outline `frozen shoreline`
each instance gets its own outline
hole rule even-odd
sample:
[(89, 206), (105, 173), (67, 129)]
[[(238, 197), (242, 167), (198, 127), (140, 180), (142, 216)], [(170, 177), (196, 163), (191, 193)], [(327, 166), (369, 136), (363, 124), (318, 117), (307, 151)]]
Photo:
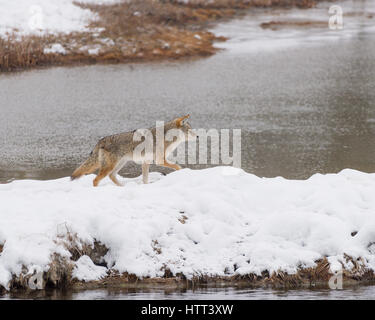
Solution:
[[(151, 175), (152, 184), (142, 185), (139, 179), (123, 179), (126, 184), (124, 188), (116, 187), (108, 179), (98, 188), (92, 188), (92, 175), (74, 182), (66, 178), (47, 181), (20, 180), (0, 186), (0, 245), (0, 285), (8, 289), (13, 277), (40, 272), (47, 273), (56, 254), (72, 268), (72, 278), (85, 281), (98, 280), (115, 271), (142, 278), (154, 278), (163, 277), (168, 273), (171, 277), (182, 276), (187, 279), (206, 277), (241, 277), (251, 274), (261, 276), (266, 271), (270, 276), (281, 272), (290, 275), (296, 274), (303, 269), (316, 268), (316, 261), (327, 260), (331, 273), (344, 268), (350, 274), (373, 273), (375, 266), (375, 202), (373, 195), (375, 184), (375, 175), (347, 169), (337, 174), (317, 174), (306, 180), (288, 180), (281, 178), (260, 178), (239, 169), (223, 167), (202, 170), (192, 170), (186, 169), (163, 176), (156, 173)], [(97, 241), (108, 249), (93, 263), (84, 249), (90, 247)], [(75, 249), (79, 254), (72, 255)]]

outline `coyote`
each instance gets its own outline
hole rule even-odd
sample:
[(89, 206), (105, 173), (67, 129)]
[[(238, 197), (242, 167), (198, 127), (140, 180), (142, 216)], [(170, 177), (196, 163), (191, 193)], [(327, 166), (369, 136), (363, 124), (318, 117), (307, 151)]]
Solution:
[[(133, 161), (142, 162), (142, 175), (144, 183), (148, 183), (148, 176), (150, 161), (145, 161), (144, 158), (138, 160), (135, 149), (143, 141), (135, 141), (134, 136), (136, 130), (130, 132), (126, 132), (105, 137), (100, 139), (91, 153), (89, 158), (74, 171), (71, 176), (72, 180), (79, 178), (83, 175), (91, 174), (98, 170), (98, 173), (93, 182), (94, 187), (98, 186), (99, 182), (108, 175), (113, 182), (119, 186), (123, 185), (117, 180), (116, 175), (128, 161)], [(164, 148), (160, 159), (157, 159), (156, 143), (157, 129), (156, 127), (148, 129), (152, 133), (153, 142), (153, 154), (149, 156), (159, 165), (177, 170), (182, 168), (178, 165), (167, 162), (167, 157), (177, 148), (179, 144), (188, 140), (196, 139), (196, 136), (187, 120), (189, 115), (175, 119), (169, 122), (165, 123), (163, 139), (164, 141)], [(165, 136), (167, 132), (172, 129), (179, 129), (181, 133), (174, 141), (166, 141)]]

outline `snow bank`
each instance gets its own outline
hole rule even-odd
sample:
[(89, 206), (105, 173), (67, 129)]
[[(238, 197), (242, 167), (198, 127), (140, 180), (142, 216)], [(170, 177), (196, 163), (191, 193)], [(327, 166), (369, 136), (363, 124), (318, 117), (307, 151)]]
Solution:
[(72, 274), (73, 278), (80, 280), (88, 281), (95, 280), (105, 277), (107, 274), (107, 269), (104, 267), (95, 265), (92, 261), (87, 255), (83, 255), (83, 256), (79, 258), (76, 262), (76, 265), (74, 269)]
[[(71, 255), (56, 239), (63, 237), (67, 230), (78, 235), (82, 242), (91, 243), (96, 239), (110, 249), (104, 258), (109, 268), (142, 276), (158, 277), (164, 274), (163, 268), (167, 267), (175, 274), (181, 272), (188, 277), (195, 275), (222, 275), (259, 273), (264, 270), (281, 270), (292, 274), (300, 267), (315, 266), (314, 261), (326, 255), (336, 269), (344, 253), (354, 257), (362, 257), (369, 268), (375, 268), (375, 224), (375, 174), (367, 174), (348, 169), (336, 174), (321, 175), (317, 174), (305, 181), (289, 180), (282, 178), (261, 178), (238, 169), (227, 167), (217, 167), (203, 170), (184, 169), (165, 176), (153, 173), (150, 177), (152, 183), (145, 185), (141, 183), (141, 178), (123, 180), (125, 187), (116, 187), (110, 180), (106, 180), (97, 188), (92, 187), (93, 176), (86, 176), (80, 180), (71, 182), (68, 178), (46, 181), (23, 180), (0, 185), (0, 244), (4, 244), (3, 251), (0, 255), (0, 284), (5, 286), (13, 274), (19, 274), (23, 265), (30, 270), (46, 270), (54, 252), (66, 257)], [(104, 269), (96, 269), (86, 257), (76, 262), (76, 276), (82, 279), (94, 279), (103, 276)], [(354, 230), (358, 232), (355, 236), (350, 235)]]
[[(96, 18), (94, 13), (87, 9), (83, 9), (73, 4), (74, 0), (35, 0), (31, 1), (27, 0), (0, 0), (0, 36), (4, 36), (8, 33), (15, 33), (20, 35), (54, 33), (69, 33), (75, 31), (86, 31), (88, 25), (91, 20)], [(81, 3), (108, 4), (118, 2), (120, 0), (80, 0)]]
[(54, 53), (66, 54), (66, 50), (61, 44), (57, 43), (55, 43), (49, 48), (45, 48), (44, 51), (45, 54)]

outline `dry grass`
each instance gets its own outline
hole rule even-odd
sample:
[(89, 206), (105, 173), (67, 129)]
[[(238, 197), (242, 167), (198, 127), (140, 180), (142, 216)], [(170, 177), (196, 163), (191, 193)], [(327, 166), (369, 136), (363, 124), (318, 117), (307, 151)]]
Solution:
[[(43, 276), (45, 286), (57, 288), (67, 287), (79, 289), (106, 288), (115, 288), (121, 287), (126, 288), (159, 287), (175, 289), (178, 288), (192, 288), (203, 285), (212, 286), (218, 285), (223, 286), (256, 287), (289, 288), (297, 288), (328, 287), (328, 281), (332, 275), (330, 271), (330, 266), (326, 258), (316, 261), (316, 266), (312, 268), (305, 268), (301, 267), (296, 274), (289, 274), (281, 271), (270, 273), (266, 270), (260, 275), (253, 274), (229, 276), (205, 276), (207, 275), (196, 276), (189, 280), (182, 274), (178, 274), (174, 275), (167, 267), (163, 268), (165, 276), (152, 278), (139, 278), (134, 274), (130, 274), (126, 272), (122, 274), (115, 270), (108, 271), (107, 277), (97, 281), (93, 281), (85, 282), (72, 279), (72, 273), (74, 265), (74, 259), (80, 255), (75, 256), (74, 249), (70, 248), (74, 254), (73, 259), (67, 259), (55, 254), (52, 258), (49, 271), (45, 272)], [(351, 270), (344, 270), (343, 275), (343, 283), (345, 287), (354, 285), (375, 283), (375, 276), (374, 272), (364, 267), (364, 261), (360, 258), (358, 259), (345, 255), (346, 262), (351, 262), (353, 266)], [(17, 277), (14, 276), (10, 284), (11, 291), (18, 290), (28, 290), (28, 281), (31, 275), (27, 271), (25, 267), (21, 274)], [(0, 294), (5, 292), (4, 288), (0, 287)], [(102, 255), (104, 251), (99, 250), (97, 255)]]
[(219, 9), (215, 8), (204, 8), (199, 6), (183, 5), (165, 1), (145, 0), (138, 0), (127, 3), (120, 3), (112, 5), (92, 5), (88, 4), (84, 5), (80, 4), (81, 7), (90, 9), (100, 15), (101, 20), (91, 25), (94, 27), (103, 27), (107, 29), (104, 35), (113, 36), (128, 36), (139, 35), (141, 31), (152, 32), (155, 26), (177, 26), (182, 28), (189, 27), (189, 23), (198, 24), (224, 17), (233, 15), (235, 11), (231, 6), (225, 7)]
[[(217, 0), (210, 2), (205, 1), (207, 0), (190, 0), (187, 6), (194, 7), (223, 9), (221, 8), (232, 8), (241, 9), (249, 7), (269, 7), (273, 6), (286, 7), (290, 7), (294, 6), (302, 8), (310, 8), (314, 6), (319, 0)], [(169, 2), (177, 4), (182, 2), (178, 0), (170, 0)]]
[(85, 255), (89, 256), (92, 261), (97, 265), (103, 265), (103, 258), (109, 250), (107, 247), (95, 239), (94, 240), (93, 244), (89, 244), (81, 241), (76, 233), (72, 232), (65, 224), (66, 231), (61, 235), (59, 235), (55, 241), (58, 245), (62, 245), (65, 249), (69, 251), (71, 255), (70, 260), (77, 261), (81, 256)]
[[(71, 254), (70, 258), (63, 257), (56, 253), (52, 255), (50, 264), (49, 265), (49, 270), (43, 273), (43, 287), (56, 288), (62, 288), (71, 286), (75, 282), (72, 278), (72, 274), (74, 267), (74, 261), (77, 261), (81, 256), (86, 255), (97, 265), (106, 265), (103, 261), (104, 255), (108, 252), (108, 248), (106, 246), (95, 240), (93, 245), (84, 243), (79, 239), (75, 233), (73, 233), (67, 228), (66, 233), (56, 238), (56, 243), (66, 248)], [(9, 286), (11, 291), (20, 290), (24, 290), (29, 291), (29, 281), (33, 274), (30, 274), (24, 265), (22, 271), (19, 276), (14, 276), (10, 282)], [(0, 285), (0, 294), (5, 293), (5, 289)], [(0, 249), (2, 249), (1, 244)]]
[(272, 6), (277, 7), (293, 7), (306, 8), (310, 8), (316, 5), (316, 3), (320, 1), (321, 0), (251, 0), (252, 5), (262, 7), (268, 7)]
[[(84, 283), (75, 281), (72, 285), (76, 288), (84, 289), (105, 287), (110, 288), (120, 287), (125, 288), (149, 288), (158, 287), (174, 289), (181, 288), (192, 288), (202, 286), (215, 286), (262, 287), (282, 288), (286, 289), (297, 288), (316, 288), (318, 287), (327, 288), (329, 279), (332, 275), (329, 269), (329, 264), (326, 258), (316, 261), (317, 265), (313, 268), (300, 268), (296, 274), (290, 274), (280, 271), (270, 274), (266, 270), (260, 275), (253, 274), (230, 276), (196, 276), (189, 280), (183, 274), (173, 275), (166, 267), (164, 276), (156, 278), (140, 278), (133, 274), (125, 273), (121, 274), (115, 271), (111, 271), (107, 277), (101, 280)], [(345, 270), (343, 276), (343, 283), (345, 287), (356, 285), (362, 283), (367, 284), (375, 282), (375, 276), (374, 272), (364, 268), (362, 264), (357, 261), (352, 270)], [(347, 261), (352, 261), (357, 260), (347, 256)]]
[(0, 38), (0, 71), (8, 71), (13, 70), (19, 68), (27, 68), (40, 65), (41, 64), (47, 64), (52, 62), (52, 57), (47, 56), (43, 54), (44, 44), (43, 38), (35, 37), (25, 37), (20, 40), (22, 41), (17, 41), (12, 37), (6, 40)]
[[(288, 274), (281, 271), (270, 273), (265, 271), (260, 275), (253, 274), (229, 276), (196, 276), (189, 280), (183, 274), (173, 275), (167, 267), (163, 278), (138, 278), (136, 275), (127, 273), (121, 274), (115, 271), (110, 272), (107, 278), (98, 281), (94, 281), (85, 285), (81, 284), (77, 286), (82, 288), (87, 287), (91, 288), (94, 287), (110, 286), (114, 287), (118, 286), (133, 287), (151, 286), (158, 285), (177, 287), (192, 287), (202, 285), (219, 285), (265, 287), (270, 286), (274, 288), (290, 288), (313, 287), (328, 287), (328, 282), (331, 276), (329, 261), (326, 258), (316, 261), (316, 266), (312, 268), (300, 268), (296, 274)], [(354, 265), (353, 269), (344, 271), (343, 277), (344, 285), (354, 285), (360, 283), (373, 283), (375, 280), (375, 273), (365, 268), (362, 259), (354, 259), (349, 256), (345, 256), (347, 262), (351, 261)]]
[(327, 29), (328, 23), (327, 21), (271, 21), (269, 22), (265, 22), (260, 24), (260, 26), (264, 29), (278, 30), (282, 28), (289, 27), (326, 27)]
[[(15, 36), (8, 39), (0, 39), (0, 71), (4, 72), (53, 65), (65, 65), (103, 63), (118, 63), (167, 59), (176, 59), (184, 57), (209, 56), (215, 53), (214, 41), (222, 41), (226, 39), (216, 37), (205, 29), (210, 23), (219, 19), (228, 18), (252, 6), (287, 6), (310, 7), (316, 3), (312, 0), (216, 0), (208, 3), (202, 0), (194, 0), (187, 4), (183, 4), (176, 0), (137, 0), (126, 3), (121, 3), (110, 5), (90, 5), (76, 4), (85, 8), (89, 8), (98, 14), (99, 20), (92, 23), (91, 27), (97, 30), (90, 33), (73, 33), (68, 35), (32, 36), (24, 37), (17, 40)], [(44, 49), (56, 43), (62, 44), (67, 54), (44, 53)]]

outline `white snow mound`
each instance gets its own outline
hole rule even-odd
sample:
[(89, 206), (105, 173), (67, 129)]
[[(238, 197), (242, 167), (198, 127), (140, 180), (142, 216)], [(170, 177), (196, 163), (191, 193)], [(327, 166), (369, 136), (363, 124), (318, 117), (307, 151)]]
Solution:
[(73, 270), (73, 278), (77, 278), (78, 280), (82, 280), (87, 281), (96, 280), (105, 277), (107, 273), (107, 268), (100, 266), (95, 265), (91, 259), (87, 255), (83, 255), (77, 260), (75, 264), (75, 268)]
[(77, 2), (95, 4), (111, 4), (122, 0), (80, 0), (76, 1), (72, 0), (0, 0), (0, 37), (15, 33), (17, 35), (42, 34), (53, 33), (51, 34), (62, 33), (68, 33), (76, 31), (87, 31), (89, 22), (97, 17), (91, 10), (81, 8), (73, 3)]
[[(117, 187), (109, 179), (104, 181), (96, 188), (92, 187), (93, 174), (72, 182), (68, 178), (46, 181), (22, 180), (0, 185), (0, 244), (4, 245), (0, 258), (0, 285), (6, 286), (12, 275), (20, 273), (23, 265), (30, 270), (46, 270), (54, 251), (67, 258), (70, 254), (57, 239), (67, 230), (78, 235), (81, 241), (92, 244), (95, 239), (105, 245), (109, 250), (104, 259), (108, 266), (119, 271), (133, 273), (139, 276), (160, 276), (164, 274), (163, 267), (167, 267), (175, 274), (180, 272), (189, 277), (196, 275), (228, 275), (280, 270), (293, 273), (301, 266), (315, 266), (314, 262), (325, 255), (336, 269), (345, 254), (355, 257), (362, 257), (369, 268), (375, 269), (375, 174), (369, 174), (347, 169), (337, 174), (316, 174), (307, 180), (289, 180), (282, 178), (261, 178), (238, 169), (226, 167), (216, 167), (203, 170), (184, 169), (165, 176), (155, 173), (150, 174), (151, 183), (143, 185), (140, 178), (123, 180), (125, 187)], [(83, 256), (76, 264), (75, 276), (81, 279), (97, 279), (104, 275), (104, 269), (97, 268)], [(358, 232), (355, 236), (350, 235), (354, 230)]]

